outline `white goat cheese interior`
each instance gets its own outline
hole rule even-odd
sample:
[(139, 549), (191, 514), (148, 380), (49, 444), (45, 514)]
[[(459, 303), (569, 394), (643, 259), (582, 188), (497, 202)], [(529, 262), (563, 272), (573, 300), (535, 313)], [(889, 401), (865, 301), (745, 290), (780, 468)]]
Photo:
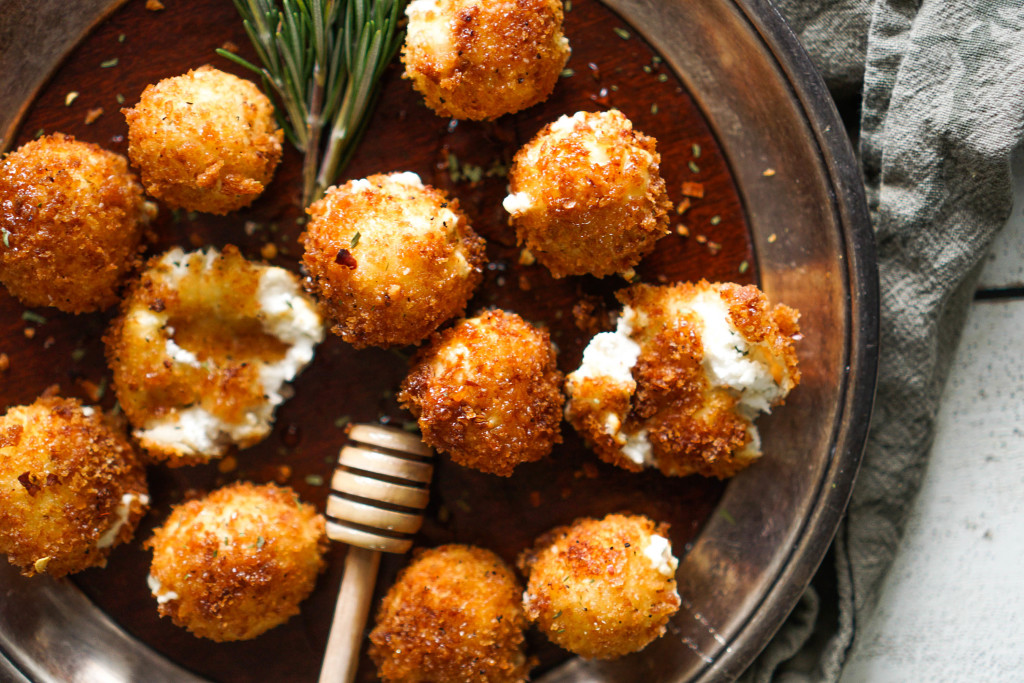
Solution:
[(132, 501), (139, 500), (144, 506), (149, 504), (149, 497), (144, 494), (128, 493), (124, 494), (115, 511), (113, 524), (98, 538), (96, 545), (99, 550), (110, 546), (114, 543), (122, 528), (129, 518)]
[(650, 561), (652, 566), (664, 577), (669, 578), (674, 576), (678, 567), (678, 559), (673, 556), (669, 540), (662, 536), (657, 534), (652, 534), (647, 545), (644, 550), (645, 555)]
[(155, 578), (150, 573), (147, 577), (147, 584), (151, 592), (157, 600), (158, 604), (163, 604), (172, 600), (176, 600), (180, 597), (176, 592), (169, 590), (164, 590), (162, 584)]

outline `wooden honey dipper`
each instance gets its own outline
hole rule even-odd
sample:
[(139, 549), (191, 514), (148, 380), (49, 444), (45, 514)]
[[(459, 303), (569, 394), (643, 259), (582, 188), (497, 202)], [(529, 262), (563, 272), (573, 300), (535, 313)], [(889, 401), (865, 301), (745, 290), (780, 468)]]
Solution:
[(403, 553), (410, 549), (413, 536), (422, 525), (422, 511), (427, 505), (433, 468), (431, 450), (415, 435), (395, 428), (356, 423), (349, 431), (349, 442), (341, 449), (338, 464), (331, 481), (331, 492), (327, 504), (327, 534), (333, 540), (350, 544), (346, 556), (342, 584), (336, 604), (325, 656), (319, 679), (320, 683), (349, 683), (355, 678), (365, 625), (382, 552)]

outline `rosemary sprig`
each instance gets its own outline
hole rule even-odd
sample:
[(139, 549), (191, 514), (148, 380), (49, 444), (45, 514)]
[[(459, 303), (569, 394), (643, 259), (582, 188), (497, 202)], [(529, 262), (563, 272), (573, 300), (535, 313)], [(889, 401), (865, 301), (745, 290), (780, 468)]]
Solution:
[[(266, 89), (275, 99), (278, 120), (287, 137), (303, 154), (303, 201), (306, 206), (319, 197), (334, 181), (351, 156), (366, 125), (367, 114), (377, 92), (380, 78), (403, 40), (397, 25), (406, 0), (234, 0), (262, 67), (223, 49), (217, 49), (218, 54), (260, 75)], [(325, 128), (328, 132), (326, 150), (321, 161), (320, 154)]]

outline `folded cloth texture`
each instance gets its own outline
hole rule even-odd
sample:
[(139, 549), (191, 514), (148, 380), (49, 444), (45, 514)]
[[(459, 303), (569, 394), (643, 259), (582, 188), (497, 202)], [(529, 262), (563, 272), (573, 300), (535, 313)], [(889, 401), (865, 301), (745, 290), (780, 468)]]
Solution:
[[(860, 123), (856, 138), (877, 245), (881, 296), (880, 362), (875, 411), (861, 469), (846, 516), (829, 553), (835, 566), (825, 566), (780, 631), (740, 680), (747, 681), (837, 681), (862, 627), (871, 618), (884, 577), (894, 558), (907, 513), (925, 469), (942, 389), (988, 247), (1012, 210), (1010, 156), (1024, 138), (1024, 13), (1018, 0), (776, 0), (776, 6), (801, 40), (838, 102), (860, 93)], [(829, 591), (815, 591), (815, 586), (828, 585)]]

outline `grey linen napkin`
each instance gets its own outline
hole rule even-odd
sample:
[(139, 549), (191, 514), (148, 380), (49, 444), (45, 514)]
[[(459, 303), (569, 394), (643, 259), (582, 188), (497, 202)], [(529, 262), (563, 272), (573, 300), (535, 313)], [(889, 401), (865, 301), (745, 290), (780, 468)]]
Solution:
[(881, 353), (875, 413), (862, 466), (847, 513), (823, 568), (784, 626), (741, 680), (796, 682), (838, 680), (858, 632), (873, 613), (881, 584), (896, 552), (908, 510), (925, 470), (940, 395), (988, 245), (1011, 211), (1010, 154), (1024, 138), (1024, 8), (1018, 0), (924, 0), (777, 0), (777, 8), (790, 22), (840, 104), (860, 96), (859, 152), (878, 249), (881, 292)]

